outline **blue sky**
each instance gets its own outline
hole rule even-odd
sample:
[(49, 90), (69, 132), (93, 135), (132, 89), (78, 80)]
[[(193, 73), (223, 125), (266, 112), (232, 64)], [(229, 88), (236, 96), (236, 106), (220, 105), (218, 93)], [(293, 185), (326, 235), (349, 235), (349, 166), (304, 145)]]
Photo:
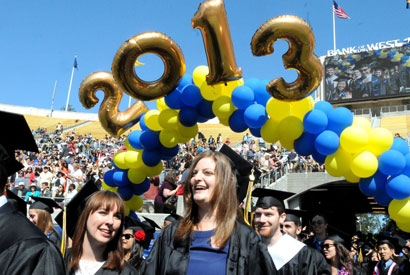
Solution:
[[(77, 53), (79, 71), (75, 71), (71, 92), (70, 103), (77, 111), (98, 112), (97, 106), (88, 111), (80, 103), (78, 97), (78, 89), (83, 79), (92, 72), (101, 71), (110, 71), (112, 60), (116, 52), (123, 42), (137, 34), (149, 31), (157, 31), (165, 33), (178, 43), (183, 52), (187, 68), (186, 72), (191, 74), (196, 66), (207, 64), (206, 56), (200, 31), (191, 27), (191, 20), (201, 1), (191, 0), (99, 0), (81, 0), (61, 1), (29, 0), (9, 1), (1, 0), (0, 19), (0, 57), (2, 64), (0, 68), (1, 82), (0, 103), (43, 108), (50, 108), (54, 82), (58, 80), (55, 99), (54, 110), (65, 106), (74, 57)], [(253, 57), (250, 48), (250, 43), (253, 35), (260, 25), (270, 18), (287, 14), (295, 15), (304, 19), (312, 26), (316, 40), (315, 53), (319, 56), (326, 55), (328, 50), (333, 49), (332, 14), (332, 0), (226, 0), (225, 4), (234, 46), (237, 63), (242, 69), (244, 78), (272, 79), (283, 75), (289, 82), (295, 80), (296, 72), (284, 71), (280, 56), (287, 51), (287, 43), (282, 41), (275, 43), (275, 53), (268, 57)], [(346, 20), (336, 18), (337, 48), (340, 48), (397, 39), (402, 40), (410, 36), (410, 9), (405, 8), (405, 0), (388, 1), (384, 0), (341, 0), (336, 1), (352, 19)], [(161, 60), (150, 56), (144, 56), (139, 60), (147, 64), (139, 68), (142, 79), (153, 80), (162, 74)], [(121, 106), (123, 111), (128, 104), (128, 96), (124, 95)], [(97, 95), (102, 99), (102, 92)], [(153, 103), (146, 103), (151, 108)]]

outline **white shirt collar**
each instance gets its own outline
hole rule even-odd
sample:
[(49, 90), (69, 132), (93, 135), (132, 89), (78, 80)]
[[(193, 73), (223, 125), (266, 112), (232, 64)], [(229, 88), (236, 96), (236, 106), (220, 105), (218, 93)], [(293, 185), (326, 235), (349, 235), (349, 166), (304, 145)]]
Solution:
[(0, 207), (1, 207), (7, 203), (8, 202), (6, 197), (7, 196), (4, 195), (0, 196)]
[(268, 246), (268, 250), (271, 257), (277, 270), (279, 270), (295, 256), (305, 245), (305, 244), (301, 242), (286, 234), (285, 234), (272, 246)]

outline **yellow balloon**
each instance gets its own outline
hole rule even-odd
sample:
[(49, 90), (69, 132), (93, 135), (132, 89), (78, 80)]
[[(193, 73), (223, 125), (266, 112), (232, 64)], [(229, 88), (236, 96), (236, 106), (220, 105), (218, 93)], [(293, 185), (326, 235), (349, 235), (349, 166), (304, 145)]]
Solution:
[(209, 101), (213, 101), (217, 99), (221, 94), (221, 86), (219, 85), (212, 85), (212, 86), (207, 84), (205, 80), (200, 87), (200, 91), (203, 98)]
[(263, 139), (267, 142), (272, 143), (274, 143), (279, 140), (279, 132), (278, 130), (279, 126), (279, 122), (271, 118), (266, 121), (266, 122), (261, 128), (261, 135)]
[(362, 128), (368, 133), (372, 130), (372, 126), (371, 125), (370, 120), (364, 117), (360, 117), (356, 116), (353, 119), (352, 127), (353, 126), (357, 126)]
[(170, 109), (169, 108), (166, 104), (165, 99), (165, 97), (163, 97), (161, 98), (156, 101), (156, 105), (159, 111), (162, 111), (166, 109)]
[(192, 138), (182, 136), (179, 131), (180, 130), (176, 131), (177, 133), (178, 143), (186, 143), (190, 141), (191, 139)]
[(409, 223), (410, 219), (410, 198), (407, 198), (403, 200), (399, 200), (393, 199), (390, 203), (388, 207), (388, 212), (392, 219), (400, 223)]
[(116, 166), (121, 169), (127, 169), (128, 167), (125, 161), (125, 156), (127, 152), (127, 151), (123, 150), (125, 151), (120, 151), (115, 154), (113, 159)]
[(362, 128), (358, 126), (350, 126), (346, 128), (345, 128), (341, 134), (340, 137), (340, 144), (345, 151), (352, 153), (356, 153), (361, 151), (367, 146), (368, 142), (368, 135), (366, 131)]
[(160, 126), (164, 129), (170, 130), (174, 130), (177, 127), (178, 123), (178, 113), (176, 110), (170, 109), (166, 109), (161, 111), (158, 117), (158, 122)]
[(291, 104), (289, 102), (277, 99), (272, 97), (268, 101), (266, 105), (266, 109), (268, 114), (270, 117), (272, 119), (279, 122), (280, 121), (286, 117), (290, 115)]
[(280, 142), (280, 144), (285, 148), (288, 150), (294, 149), (294, 140), (285, 138), (283, 140), (281, 137)]
[(161, 131), (159, 135), (159, 139), (161, 143), (164, 147), (170, 148), (175, 147), (178, 143), (178, 135), (177, 130), (167, 130), (165, 129)]
[(198, 134), (199, 127), (198, 124), (193, 125), (195, 126), (187, 127), (185, 126), (180, 123), (179, 124), (177, 129), (180, 135), (186, 138), (188, 138), (190, 139), (194, 137)]
[(109, 186), (106, 184), (104, 183), (106, 182), (102, 181), (102, 188), (105, 190), (114, 191), (112, 192), (117, 192), (118, 187), (113, 187)]
[(346, 180), (347, 181), (351, 183), (358, 183), (360, 181), (360, 177), (357, 177), (357, 176), (353, 174), (353, 172), (349, 169), (350, 170), (346, 170), (348, 171), (343, 175)]
[(124, 157), (124, 160), (128, 168), (134, 168), (134, 169), (142, 167), (143, 162), (142, 159), (142, 150), (128, 150), (130, 151), (126, 151), (126, 153)]
[(396, 222), (396, 224), (398, 227), (400, 229), (405, 232), (406, 232), (410, 233), (410, 221), (406, 223), (404, 223)]
[(205, 81), (206, 83), (206, 76), (208, 75), (209, 71), (208, 66), (202, 65), (196, 67), (193, 72), (193, 81), (196, 86), (201, 87), (201, 86)]
[(279, 129), (278, 127), (279, 132), (280, 140), (295, 140), (301, 136), (303, 132), (303, 125), (302, 121), (298, 118), (294, 116), (289, 116), (285, 118), (279, 123)]
[(127, 137), (124, 143), (124, 147), (125, 146), (127, 150), (133, 150), (134, 148), (129, 144), (128, 137)]
[(224, 118), (218, 117), (219, 120), (222, 125), (229, 127), (229, 117)]
[(158, 120), (159, 118), (160, 111), (158, 110), (149, 110), (145, 115), (144, 120), (146, 125), (150, 130), (154, 131), (158, 131), (162, 130), (162, 127), (160, 125)]
[(223, 96), (227, 96), (230, 98), (231, 98), (233, 90), (237, 87), (243, 85), (244, 83), (243, 79), (239, 79), (239, 80), (230, 81), (223, 84), (217, 84), (220, 85), (221, 95)]
[(125, 201), (125, 205), (132, 211), (136, 211), (140, 209), (142, 207), (143, 203), (143, 199), (139, 196), (133, 195), (131, 199), (127, 201)]
[(366, 148), (366, 150), (372, 153), (376, 156), (378, 156), (384, 152), (390, 149), (393, 143), (393, 137), (392, 133), (388, 130), (384, 128), (374, 128), (376, 129), (372, 129), (369, 133), (369, 140), (368, 145)]
[(221, 96), (214, 101), (212, 105), (212, 110), (215, 115), (222, 118), (229, 118), (229, 117), (235, 110), (235, 108), (230, 98), (226, 96)]
[(364, 151), (353, 156), (350, 167), (354, 175), (361, 178), (367, 178), (371, 176), (377, 171), (378, 167), (378, 161), (374, 154), (371, 153), (367, 151)]
[(335, 153), (326, 157), (325, 162), (325, 167), (327, 171), (330, 175), (335, 177), (339, 177), (343, 176), (349, 172), (350, 170), (351, 155), (347, 152), (345, 151), (341, 148), (339, 148)]
[(128, 179), (133, 183), (138, 184), (144, 181), (146, 177), (146, 174), (144, 170), (142, 169), (145, 167), (138, 169), (129, 169), (128, 172)]
[(163, 164), (162, 161), (157, 164), (157, 165), (152, 167), (146, 166), (146, 168), (144, 168), (145, 174), (146, 172), (147, 177), (152, 177), (158, 175), (162, 172), (163, 168)]
[(314, 101), (311, 95), (300, 100), (290, 102), (291, 107), (290, 110), (290, 115), (298, 117), (302, 122), (303, 120), (303, 119), (307, 112), (311, 111), (314, 107)]
[(125, 203), (124, 201), (125, 209), (125, 216), (128, 216), (130, 212), (130, 210), (129, 208)]

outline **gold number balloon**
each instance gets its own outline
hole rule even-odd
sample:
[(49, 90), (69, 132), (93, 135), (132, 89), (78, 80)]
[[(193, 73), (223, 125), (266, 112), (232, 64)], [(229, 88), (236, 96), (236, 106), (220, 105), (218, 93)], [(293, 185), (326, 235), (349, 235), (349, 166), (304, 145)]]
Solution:
[(80, 86), (79, 93), (80, 101), (84, 107), (88, 109), (94, 107), (99, 101), (95, 94), (99, 90), (103, 91), (105, 96), (99, 110), (99, 119), (102, 126), (108, 133), (114, 136), (119, 136), (139, 121), (140, 117), (149, 110), (142, 101), (138, 101), (131, 106), (124, 112), (119, 112), (119, 105), (124, 93), (118, 88), (118, 87), (111, 73), (102, 71), (94, 73), (86, 77), (82, 82)]
[(192, 24), (193, 28), (200, 28), (203, 38), (209, 66), (209, 73), (206, 78), (208, 85), (213, 85), (242, 78), (242, 70), (237, 66), (227, 17), (223, 0), (209, 0), (201, 4), (192, 19)]
[[(185, 73), (186, 66), (182, 52), (179, 46), (171, 38), (164, 34), (157, 32), (147, 32), (139, 34), (124, 42), (115, 55), (112, 65), (112, 70), (115, 81), (123, 91), (134, 98), (147, 101), (157, 99), (170, 93), (175, 89)], [(149, 53), (158, 55), (164, 63), (164, 74), (157, 80), (148, 82), (141, 79), (135, 74), (135, 63), (139, 56)]]
[(297, 79), (291, 83), (286, 83), (283, 78), (277, 78), (268, 83), (267, 89), (275, 98), (283, 100), (297, 100), (305, 97), (309, 94), (319, 85), (323, 75), (323, 71), (320, 61), (313, 52), (315, 42), (313, 32), (308, 23), (296, 16), (285, 15), (270, 19), (263, 24), (255, 33), (252, 39), (251, 45), (252, 53), (256, 56), (264, 56), (274, 53), (273, 44), (278, 40), (286, 40), (289, 44), (289, 50), (283, 56), (283, 61), (285, 69), (295, 69), (299, 74)]

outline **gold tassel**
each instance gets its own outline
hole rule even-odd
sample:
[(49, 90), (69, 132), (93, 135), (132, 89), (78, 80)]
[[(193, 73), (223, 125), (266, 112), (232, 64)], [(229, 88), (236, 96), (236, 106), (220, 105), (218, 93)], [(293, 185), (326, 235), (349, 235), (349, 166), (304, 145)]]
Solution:
[(254, 169), (252, 169), (251, 174), (249, 177), (249, 181), (250, 179), (248, 186), (247, 193), (245, 201), (244, 214), (244, 219), (246, 223), (251, 227), (253, 216), (252, 214), (249, 220), (249, 211), (252, 199), (251, 201), (251, 199), (253, 188), (254, 180), (255, 178), (253, 172), (254, 174)]
[(63, 213), (63, 223), (62, 234), (61, 251), (63, 258), (65, 257), (65, 254), (67, 242), (67, 229), (66, 212), (66, 206), (64, 206)]

